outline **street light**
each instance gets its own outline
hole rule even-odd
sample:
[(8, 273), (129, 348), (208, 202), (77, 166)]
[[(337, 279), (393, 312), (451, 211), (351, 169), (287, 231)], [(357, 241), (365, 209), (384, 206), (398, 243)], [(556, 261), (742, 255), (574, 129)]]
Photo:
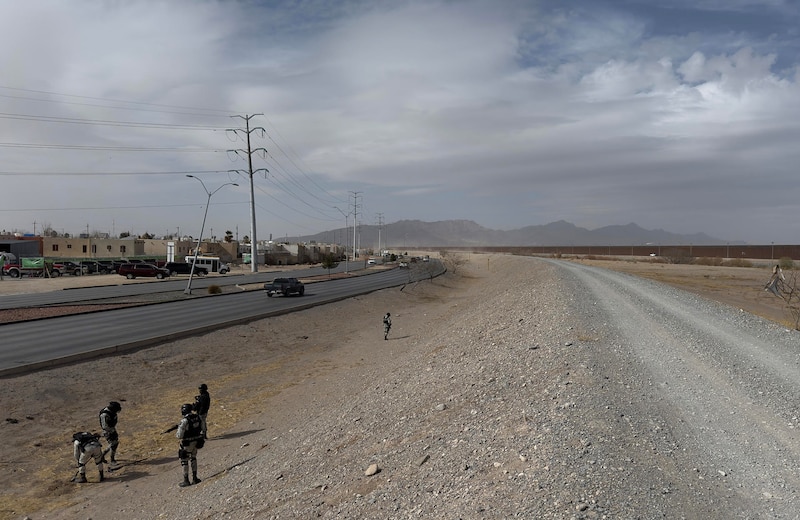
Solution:
[(193, 276), (198, 255), (201, 244), (201, 240), (212, 195), (218, 191), (223, 187), (228, 185), (237, 186), (239, 185), (235, 183), (225, 183), (210, 193), (201, 179), (187, 173), (186, 177), (193, 178), (200, 182), (208, 196), (204, 216), (201, 227), (200, 233), (195, 251), (194, 257), (190, 271), (188, 283), (184, 293), (190, 296)]

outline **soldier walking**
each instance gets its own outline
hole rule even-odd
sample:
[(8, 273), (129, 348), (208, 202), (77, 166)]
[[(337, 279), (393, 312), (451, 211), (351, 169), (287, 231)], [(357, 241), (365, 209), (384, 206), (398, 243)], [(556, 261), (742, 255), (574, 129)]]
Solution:
[(101, 435), (87, 432), (80, 432), (73, 435), (73, 454), (78, 466), (78, 473), (73, 480), (78, 483), (86, 483), (87, 481), (85, 474), (86, 470), (85, 466), (90, 460), (94, 460), (99, 472), (99, 480), (101, 483), (104, 479), (104, 453), (99, 438)]
[(109, 445), (102, 454), (110, 453), (110, 460), (111, 464), (116, 464), (116, 454), (119, 443), (119, 436), (116, 428), (118, 420), (117, 414), (121, 411), (121, 406), (119, 402), (111, 401), (108, 405), (101, 410), (99, 414), (100, 425), (103, 431), (104, 436)]
[[(201, 418), (193, 411), (193, 405), (188, 403), (181, 406), (181, 414), (183, 417), (177, 427), (176, 437), (180, 439), (180, 445), (178, 453), (183, 472), (183, 480), (178, 486), (185, 487), (195, 484), (199, 484), (201, 481), (197, 476), (197, 450), (203, 447), (204, 443), (202, 432)], [(191, 483), (188, 477), (190, 464), (193, 479)]]
[(391, 328), (392, 324), (391, 318), (391, 314), (388, 312), (384, 315), (383, 319), (384, 329), (384, 339), (387, 340), (388, 338), (388, 334)]
[(204, 383), (198, 387), (200, 394), (195, 397), (195, 409), (201, 420), (202, 435), (204, 439), (208, 439), (207, 434), (207, 417), (210, 407), (211, 400), (207, 385)]

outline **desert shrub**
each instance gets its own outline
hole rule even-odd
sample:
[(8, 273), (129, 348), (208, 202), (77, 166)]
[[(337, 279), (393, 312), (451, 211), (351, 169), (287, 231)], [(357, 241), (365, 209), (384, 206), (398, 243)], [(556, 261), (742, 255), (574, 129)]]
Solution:
[(208, 288), (208, 294), (221, 294), (222, 290), (220, 286), (213, 284), (215, 285), (210, 285)]
[(687, 250), (681, 249), (676, 248), (674, 249), (669, 249), (663, 252), (663, 256), (668, 263), (675, 264), (689, 264), (693, 263), (694, 259)]
[(753, 262), (747, 259), (737, 258), (732, 258), (722, 263), (723, 266), (730, 267), (753, 267)]
[(722, 259), (718, 257), (701, 257), (694, 260), (694, 264), (698, 265), (713, 266), (722, 266)]
[(794, 268), (794, 263), (792, 258), (788, 257), (781, 257), (778, 264), (782, 270), (790, 270)]

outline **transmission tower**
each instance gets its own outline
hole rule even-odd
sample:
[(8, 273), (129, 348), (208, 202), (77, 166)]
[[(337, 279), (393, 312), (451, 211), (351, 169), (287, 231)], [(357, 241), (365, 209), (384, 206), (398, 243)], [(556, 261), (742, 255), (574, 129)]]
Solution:
[(244, 119), (246, 125), (245, 129), (228, 129), (228, 131), (237, 135), (244, 134), (246, 139), (247, 148), (230, 150), (228, 151), (240, 156), (246, 156), (248, 163), (248, 170), (230, 170), (233, 172), (245, 174), (249, 177), (250, 196), (251, 230), (250, 245), (251, 243), (251, 272), (258, 272), (258, 244), (256, 234), (256, 219), (254, 189), (253, 177), (255, 173), (261, 172), (268, 173), (267, 168), (253, 169), (252, 156), (255, 153), (261, 153), (266, 159), (267, 150), (262, 147), (253, 149), (251, 146), (251, 134), (258, 131), (263, 139), (267, 131), (262, 127), (256, 127), (250, 128), (250, 119), (254, 117), (264, 115), (259, 113), (250, 115), (236, 115), (230, 117), (236, 117)]
[(355, 260), (358, 255), (358, 246), (360, 246), (359, 242), (357, 246), (356, 235), (356, 230), (358, 229), (357, 220), (359, 204), (358, 203), (358, 198), (362, 192), (351, 191), (353, 192), (349, 192), (353, 195), (353, 204), (354, 226), (354, 230), (353, 245), (354, 249), (353, 256)]

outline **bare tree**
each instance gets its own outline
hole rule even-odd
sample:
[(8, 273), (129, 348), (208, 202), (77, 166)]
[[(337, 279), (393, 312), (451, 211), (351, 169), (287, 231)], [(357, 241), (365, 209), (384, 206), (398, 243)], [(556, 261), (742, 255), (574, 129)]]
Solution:
[(458, 254), (453, 253), (446, 251), (440, 251), (440, 255), (442, 262), (447, 270), (455, 275), (459, 268), (463, 267), (468, 261), (468, 259)]
[(793, 270), (787, 279), (779, 265), (776, 265), (770, 279), (765, 286), (765, 290), (772, 293), (784, 301), (786, 309), (790, 316), (795, 330), (800, 330), (800, 280), (798, 280), (797, 272)]

